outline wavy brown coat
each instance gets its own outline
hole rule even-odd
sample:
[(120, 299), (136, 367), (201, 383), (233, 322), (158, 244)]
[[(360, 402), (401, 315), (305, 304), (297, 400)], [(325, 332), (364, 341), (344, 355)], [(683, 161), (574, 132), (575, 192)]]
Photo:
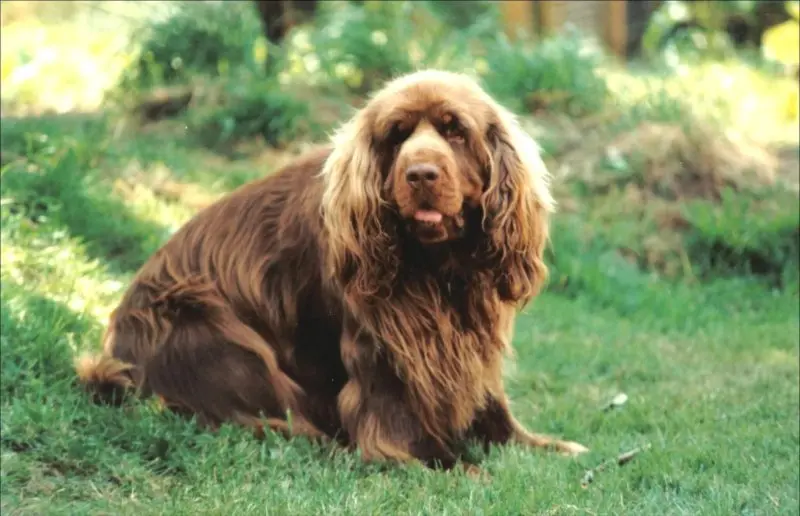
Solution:
[[(79, 379), (101, 400), (117, 399), (130, 389), (142, 396), (156, 395), (175, 411), (193, 415), (212, 428), (226, 421), (316, 438), (331, 438), (360, 451), (366, 460), (387, 459), (453, 466), (466, 440), (475, 438), (487, 445), (514, 442), (575, 453), (585, 450), (581, 445), (527, 432), (510, 412), (501, 369), (510, 344), (516, 310), (535, 296), (547, 276), (542, 257), (548, 234), (548, 216), (553, 204), (535, 143), (518, 126), (513, 116), (464, 75), (425, 70), (392, 81), (332, 137), (332, 145), (312, 152), (265, 179), (248, 184), (196, 215), (141, 268), (111, 319), (101, 354), (78, 360)], [(436, 164), (436, 183), (423, 193), (406, 172), (419, 160)], [(427, 225), (416, 219), (435, 208), (442, 223)]]

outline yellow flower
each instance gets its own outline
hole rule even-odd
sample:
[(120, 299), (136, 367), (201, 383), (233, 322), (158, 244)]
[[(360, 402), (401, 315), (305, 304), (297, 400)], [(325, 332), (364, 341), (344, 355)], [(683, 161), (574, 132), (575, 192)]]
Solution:
[(311, 44), (309, 35), (307, 31), (299, 30), (294, 33), (292, 37), (292, 43), (299, 51), (303, 52), (307, 52), (313, 49)]
[(345, 79), (353, 75), (356, 71), (355, 67), (349, 63), (336, 63), (334, 70), (334, 75), (339, 79)]
[(355, 89), (359, 88), (362, 84), (364, 79), (362, 70), (354, 69), (353, 72), (343, 79), (345, 83), (348, 87)]
[(384, 31), (373, 31), (371, 34), (371, 39), (373, 44), (377, 46), (383, 46), (388, 42), (388, 38)]
[(253, 49), (253, 58), (256, 64), (263, 64), (266, 60), (268, 56), (268, 49), (265, 38), (259, 38), (254, 42)]
[(779, 62), (785, 65), (796, 65), (800, 64), (800, 23), (796, 20), (790, 20), (774, 26), (766, 30), (762, 37), (762, 45), (764, 54), (766, 58)]
[(20, 61), (17, 54), (7, 53), (9, 54), (4, 54), (0, 60), (0, 79), (5, 84), (12, 75), (14, 71), (18, 66)]
[(788, 122), (789, 121), (794, 121), (798, 120), (798, 116), (800, 113), (800, 93), (797, 88), (795, 88), (786, 94), (786, 100), (784, 106), (784, 114)]

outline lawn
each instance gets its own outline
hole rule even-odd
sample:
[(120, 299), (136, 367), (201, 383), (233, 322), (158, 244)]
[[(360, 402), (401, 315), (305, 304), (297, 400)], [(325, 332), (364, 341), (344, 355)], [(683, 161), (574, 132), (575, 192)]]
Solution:
[[(212, 436), (143, 402), (121, 411), (91, 406), (75, 387), (70, 361), (77, 351), (96, 346), (106, 315), (138, 264), (193, 212), (192, 200), (224, 191), (219, 178), (237, 171), (242, 181), (273, 169), (250, 161), (230, 162), (175, 138), (167, 144), (156, 130), (114, 138), (103, 119), (57, 118), (3, 124), (4, 153), (24, 144), (28, 154), (4, 165), (2, 189), (2, 508), (5, 514), (174, 514), (253, 513), (284, 514), (513, 514), (548, 513), (793, 514), (798, 505), (798, 297), (747, 279), (720, 280), (697, 287), (670, 283), (610, 285), (601, 295), (589, 291), (575, 296), (546, 291), (519, 317), (515, 341), (518, 357), (509, 374), (509, 389), (519, 418), (532, 428), (578, 440), (591, 447), (592, 453), (577, 460), (512, 448), (492, 451), (484, 463), (493, 480), (487, 486), (459, 475), (427, 472), (418, 468), (391, 468), (382, 472), (304, 442), (287, 443), (275, 437), (261, 443), (232, 427)], [(579, 485), (585, 470), (608, 458), (648, 442), (653, 447), (622, 468), (607, 468), (586, 490)], [(622, 391), (630, 400), (619, 409), (603, 413), (602, 406)], [(194, 189), (163, 186), (189, 180)]]
[[(200, 207), (246, 181), (267, 174), (303, 147), (299, 143), (279, 151), (260, 143), (239, 157), (217, 153), (189, 137), (181, 119), (138, 126), (108, 112), (36, 116), (23, 109), (20, 118), (2, 118), (0, 359), (0, 511), (4, 514), (176, 514), (266, 514), (270, 515), (355, 514), (660, 514), (745, 515), (799, 514), (800, 496), (800, 299), (790, 265), (780, 281), (743, 273), (675, 279), (644, 258), (637, 266), (607, 251), (624, 247), (643, 256), (653, 249), (636, 246), (659, 231), (649, 210), (661, 205), (623, 203), (627, 190), (599, 195), (591, 181), (569, 175), (581, 188), (558, 187), (563, 211), (556, 216), (551, 259), (554, 272), (549, 288), (521, 313), (515, 332), (516, 359), (509, 366), (507, 383), (516, 416), (530, 429), (582, 442), (592, 451), (575, 459), (513, 447), (495, 449), (479, 458), (491, 478), (483, 483), (459, 473), (434, 472), (414, 466), (365, 466), (354, 456), (299, 440), (289, 442), (270, 434), (261, 442), (239, 428), (225, 427), (216, 434), (205, 432), (143, 400), (115, 409), (92, 405), (76, 386), (71, 363), (77, 353), (96, 348), (108, 315), (139, 265)], [(591, 485), (581, 486), (586, 471), (636, 447), (649, 447), (627, 464), (596, 471)], [(628, 402), (609, 411), (603, 408), (622, 392)], [(797, 223), (797, 213), (783, 206), (782, 216)]]

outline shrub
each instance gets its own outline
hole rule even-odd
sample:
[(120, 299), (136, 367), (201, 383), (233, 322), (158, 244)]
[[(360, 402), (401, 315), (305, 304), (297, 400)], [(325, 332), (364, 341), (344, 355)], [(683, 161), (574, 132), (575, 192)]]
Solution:
[(231, 70), (241, 66), (252, 67), (261, 66), (265, 47), (259, 18), (252, 3), (248, 1), (233, 1), (229, 2), (178, 2), (168, 16), (150, 21), (142, 28), (137, 56), (123, 75), (121, 82), (123, 89), (146, 89), (157, 85), (181, 83), (187, 82), (194, 74), (214, 76), (226, 75)]
[(314, 132), (307, 103), (295, 98), (294, 91), (280, 86), (275, 76), (269, 76), (264, 65), (269, 58), (281, 67), (278, 48), (269, 47), (262, 35), (261, 21), (252, 2), (180, 2), (167, 16), (151, 21), (143, 27), (136, 58), (125, 72), (115, 95), (122, 105), (143, 115), (146, 120), (182, 114), (188, 128), (202, 143), (211, 146), (224, 146), (246, 137), (260, 137), (272, 145), (279, 145), (288, 140)]
[(489, 71), (486, 75), (485, 82), (489, 91), (508, 103), (510, 107), (518, 111), (533, 111), (551, 109), (565, 112), (573, 116), (582, 116), (603, 110), (607, 99), (608, 89), (605, 79), (597, 72), (605, 57), (604, 53), (592, 42), (568, 31), (543, 40), (534, 46), (523, 44), (513, 44), (502, 34), (486, 47), (486, 59)]
[(317, 21), (319, 30), (313, 32), (310, 42), (319, 60), (320, 70), (327, 76), (345, 79), (348, 71), (361, 79), (353, 78), (350, 82), (355, 90), (364, 91), (371, 90), (388, 77), (411, 71), (414, 67), (408, 46), (409, 35), (413, 29), (410, 16), (413, 5), (403, 2), (367, 2), (363, 8), (348, 2), (341, 5), (334, 4), (321, 10)]
[(697, 268), (696, 273), (703, 277), (738, 274), (763, 276), (775, 284), (782, 284), (797, 279), (797, 270), (800, 265), (800, 215), (797, 209), (797, 197), (795, 193), (774, 188), (760, 194), (736, 192), (731, 189), (723, 190), (722, 203), (716, 204), (697, 201), (686, 205), (684, 211), (687, 222), (691, 225), (687, 238), (689, 254)]
[[(430, 2), (393, 2), (367, 1), (360, 5), (350, 2), (323, 2), (313, 30), (309, 34), (308, 40), (299, 46), (300, 55), (294, 60), (311, 59), (311, 72), (318, 71), (324, 77), (344, 85), (350, 91), (363, 94), (379, 87), (388, 79), (424, 67), (435, 67), (458, 70), (469, 68), (473, 60), (468, 48), (468, 43), (496, 30), (494, 8), (488, 2), (476, 2), (469, 8), (477, 17), (468, 20), (453, 7)], [(453, 23), (459, 28), (453, 31)]]
[(312, 136), (319, 133), (319, 127), (312, 119), (308, 103), (289, 92), (273, 79), (264, 79), (252, 74), (241, 74), (235, 77), (218, 82), (213, 87), (214, 93), (200, 98), (195, 107), (186, 114), (187, 125), (203, 144), (211, 146), (225, 146), (247, 137), (260, 137), (273, 146), (279, 146), (294, 138)]
[(458, 30), (468, 29), (474, 26), (478, 19), (489, 17), (493, 18), (497, 16), (496, 3), (488, 0), (452, 0), (445, 2), (434, 0), (429, 0), (422, 2), (428, 10), (441, 20), (445, 24)]

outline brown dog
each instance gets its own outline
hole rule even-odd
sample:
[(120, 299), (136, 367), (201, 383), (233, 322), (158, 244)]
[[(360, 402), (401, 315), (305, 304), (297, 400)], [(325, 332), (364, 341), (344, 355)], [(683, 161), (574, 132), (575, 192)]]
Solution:
[(211, 428), (225, 421), (312, 437), (330, 437), (360, 450), (366, 460), (387, 459), (453, 466), (466, 439), (475, 438), (487, 445), (513, 442), (575, 454), (586, 450), (583, 446), (527, 432), (510, 413), (500, 370), (510, 344), (516, 309), (535, 296), (547, 276), (543, 256), (552, 201), (536, 145), (518, 126), (514, 118), (465, 75), (425, 70), (392, 81), (334, 135), (331, 148), (321, 149), (268, 177), (245, 186), (198, 214), (143, 266), (110, 321), (102, 355), (78, 361), (79, 379), (100, 398), (109, 400), (129, 388), (144, 396), (157, 395), (172, 409), (194, 415)]

